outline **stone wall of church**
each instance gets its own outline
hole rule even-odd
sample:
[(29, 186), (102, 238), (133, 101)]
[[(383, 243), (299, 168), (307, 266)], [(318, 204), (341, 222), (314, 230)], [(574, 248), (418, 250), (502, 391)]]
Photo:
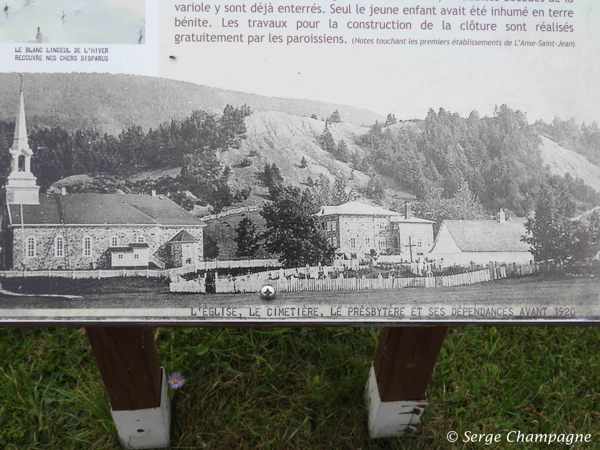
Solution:
[[(166, 264), (168, 260), (167, 242), (179, 232), (184, 229), (198, 240), (198, 247), (197, 262), (203, 261), (203, 227), (117, 226), (105, 226), (27, 227), (18, 227), (12, 228), (12, 270), (23, 270), (106, 269), (111, 268), (109, 247), (115, 243), (119, 246), (126, 246), (131, 243), (138, 242), (146, 242), (149, 246), (150, 261), (154, 258)], [(62, 236), (64, 244), (63, 255), (56, 254), (56, 240), (57, 236)], [(84, 241), (86, 237), (91, 238), (91, 250), (88, 255), (84, 250)], [(35, 248), (28, 252), (27, 243), (31, 236), (35, 241)]]

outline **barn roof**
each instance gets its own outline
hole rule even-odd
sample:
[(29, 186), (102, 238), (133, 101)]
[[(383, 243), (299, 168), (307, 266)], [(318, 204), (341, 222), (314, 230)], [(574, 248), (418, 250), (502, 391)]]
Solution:
[[(204, 223), (171, 200), (163, 196), (154, 197), (149, 195), (123, 194), (88, 194), (46, 195), (41, 194), (39, 205), (23, 205), (23, 224), (28, 225), (61, 224), (59, 208), (63, 211), (64, 220), (66, 225), (166, 225), (204, 226)], [(9, 205), (11, 220), (11, 225), (21, 225), (21, 205)]]
[(516, 219), (511, 221), (501, 222), (493, 220), (447, 220), (443, 221), (441, 227), (446, 226), (450, 234), (459, 248), (464, 252), (529, 252), (529, 248), (527, 244), (521, 241), (521, 237), (526, 234), (526, 229), (523, 220)]

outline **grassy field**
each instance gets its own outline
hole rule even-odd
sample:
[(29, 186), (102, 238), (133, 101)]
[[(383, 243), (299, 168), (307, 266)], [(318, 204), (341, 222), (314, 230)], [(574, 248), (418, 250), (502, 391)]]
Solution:
[[(569, 448), (600, 448), (600, 327), (564, 328), (452, 328), (443, 347), (428, 393), (431, 407), (423, 418), (423, 430), (411, 438), (369, 441), (366, 430), (366, 414), (362, 394), (377, 341), (378, 328), (237, 330), (181, 329), (156, 328), (155, 333), (161, 361), (168, 371), (181, 371), (186, 377), (186, 384), (173, 398), (172, 448), (249, 449), (364, 449), (505, 448), (507, 444), (448, 444), (446, 434), (451, 430), (502, 433), (513, 429), (528, 433), (593, 433), (593, 444), (577, 444)], [(0, 449), (120, 449), (108, 404), (84, 331), (80, 329), (0, 329)], [(536, 444), (512, 444), (517, 448), (541, 448)], [(567, 448), (564, 443), (543, 448)]]

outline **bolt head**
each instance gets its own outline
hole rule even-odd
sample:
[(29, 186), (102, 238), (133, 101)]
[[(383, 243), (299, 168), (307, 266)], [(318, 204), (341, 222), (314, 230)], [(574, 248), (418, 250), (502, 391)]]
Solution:
[(276, 293), (275, 288), (271, 285), (270, 284), (266, 284), (261, 288), (260, 293), (260, 297), (264, 300), (271, 300), (276, 297)]

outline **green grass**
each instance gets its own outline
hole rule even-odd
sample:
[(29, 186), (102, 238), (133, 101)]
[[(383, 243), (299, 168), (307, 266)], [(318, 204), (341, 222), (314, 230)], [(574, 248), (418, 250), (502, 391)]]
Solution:
[[(518, 449), (550, 448), (600, 449), (600, 327), (548, 328), (473, 328), (453, 328), (446, 339), (428, 393), (431, 406), (423, 418), (423, 429), (415, 437), (369, 441), (366, 429), (366, 413), (362, 395), (379, 332), (372, 328), (239, 330), (157, 328), (155, 334), (161, 360), (167, 371), (181, 371), (186, 377), (186, 385), (173, 398), (172, 448), (249, 449), (363, 449), (507, 448), (508, 444), (449, 444), (445, 438), (449, 430), (500, 433), (513, 429), (528, 433), (593, 433), (593, 444), (560, 445), (511, 444)], [(120, 449), (101, 381), (84, 331), (75, 329), (0, 329), (0, 449)]]

